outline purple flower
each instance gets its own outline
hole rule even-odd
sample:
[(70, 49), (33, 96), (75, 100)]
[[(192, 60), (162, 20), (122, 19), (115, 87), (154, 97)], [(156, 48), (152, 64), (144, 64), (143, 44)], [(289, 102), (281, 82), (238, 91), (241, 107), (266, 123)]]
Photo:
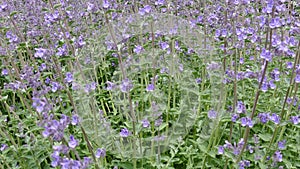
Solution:
[(215, 119), (217, 116), (217, 112), (213, 110), (210, 110), (208, 113), (208, 118), (211, 119)]
[(287, 69), (292, 69), (293, 67), (293, 63), (291, 62), (287, 62), (286, 65)]
[(232, 122), (236, 122), (239, 117), (239, 116), (240, 115), (235, 113), (231, 115), (231, 118)]
[(123, 137), (128, 137), (130, 134), (131, 136), (131, 134), (127, 128), (123, 128), (122, 130), (121, 128), (120, 136)]
[(8, 70), (6, 69), (2, 69), (2, 74), (3, 76), (7, 76), (8, 74)]
[(57, 82), (51, 82), (52, 90), (51, 88), (52, 92), (55, 92), (61, 88), (60, 84)]
[(197, 78), (196, 81), (197, 84), (201, 84), (202, 80), (201, 78)]
[(147, 92), (154, 91), (155, 87), (154, 84), (149, 84), (146, 89)]
[(107, 83), (107, 85), (106, 89), (108, 90), (112, 90), (117, 86), (115, 84), (109, 81), (105, 82)]
[(53, 148), (54, 152), (58, 152), (63, 154), (67, 154), (69, 151), (69, 147), (65, 145), (61, 144), (63, 145), (54, 145)]
[(75, 139), (73, 135), (71, 135), (70, 138), (70, 140), (68, 144), (70, 148), (75, 148), (78, 144), (78, 140)]
[(242, 101), (238, 101), (237, 104), (237, 113), (246, 113), (246, 108), (243, 102)]
[(235, 145), (233, 145), (226, 140), (224, 146), (224, 148), (228, 149), (233, 150), (233, 154), (237, 155), (240, 154), (242, 148), (244, 144), (244, 140), (242, 137), (241, 139), (238, 143), (237, 145), (235, 141), (234, 144)]
[(82, 169), (84, 169), (88, 168), (91, 163), (92, 163), (92, 159), (88, 157), (84, 157), (82, 164)]
[(278, 149), (279, 149), (281, 150), (285, 148), (286, 140), (282, 140), (284, 141), (279, 141), (278, 144)]
[(79, 122), (79, 116), (76, 114), (72, 116), (72, 119), (71, 124), (73, 125), (77, 125)]
[(56, 167), (60, 165), (61, 157), (59, 156), (59, 152), (58, 151), (54, 151), (51, 155), (52, 161), (51, 160), (51, 165), (52, 167)]
[(106, 155), (106, 150), (103, 148), (98, 148), (96, 151), (95, 156), (96, 158), (105, 157)]
[(0, 12), (2, 12), (6, 11), (7, 7), (7, 3), (2, 3), (0, 6)]
[(148, 128), (150, 126), (150, 122), (146, 119), (142, 120), (142, 125), (144, 128)]
[(245, 127), (246, 126), (247, 126), (251, 128), (253, 127), (253, 120), (252, 122), (251, 118), (247, 117), (243, 117), (239, 120), (241, 120), (241, 125)]
[(45, 59), (47, 55), (47, 50), (42, 48), (35, 48), (36, 52), (35, 51), (34, 57), (39, 58), (44, 58)]
[(47, 68), (46, 64), (44, 63), (43, 63), (39, 66), (39, 70), (42, 71), (46, 70)]
[(263, 49), (261, 55), (260, 55), (262, 59), (266, 59), (265, 60), (270, 62), (271, 60), (272, 62), (272, 54), (269, 50)]
[(138, 54), (142, 52), (144, 50), (142, 46), (138, 45), (134, 48), (133, 52), (134, 50), (134, 53)]
[(275, 28), (279, 28), (281, 25), (280, 18), (278, 17), (274, 17), (276, 18), (272, 18), (269, 24), (270, 28), (273, 28), (271, 29)]
[(297, 74), (295, 78), (295, 83), (300, 83), (300, 74)]
[(109, 4), (108, 0), (104, 0), (103, 2), (103, 6), (102, 4), (103, 8), (105, 8), (106, 9), (110, 7), (110, 2)]
[(218, 149), (218, 154), (224, 154), (224, 147), (223, 146), (219, 146)]
[(58, 56), (66, 56), (67, 54), (67, 47), (65, 43), (61, 48), (60, 46), (57, 50), (59, 51), (55, 54)]
[(264, 122), (264, 124), (268, 122), (269, 120), (269, 114), (267, 113), (260, 113), (259, 112), (258, 117), (263, 124)]
[(63, 158), (60, 163), (61, 165), (61, 169), (81, 169), (81, 162), (76, 160), (65, 158)]
[(269, 83), (269, 85), (271, 89), (275, 89), (276, 87), (275, 83), (274, 85), (274, 80), (270, 80)]
[(299, 123), (300, 123), (300, 119), (299, 116), (291, 116), (290, 119), (291, 122), (296, 125)]
[(7, 39), (9, 39), (9, 42), (12, 43), (17, 43), (19, 40), (19, 38), (14, 34), (10, 31), (7, 31), (6, 36)]
[(164, 0), (156, 0), (155, 3), (155, 5), (159, 5), (159, 6), (164, 4)]
[(151, 6), (150, 5), (146, 5), (144, 8), (140, 8), (139, 10), (139, 14), (143, 16), (144, 15), (147, 13), (147, 14), (151, 12)]
[(250, 145), (247, 145), (247, 148), (251, 154), (252, 153), (254, 152), (254, 148)]
[(68, 72), (65, 74), (66, 78), (65, 76), (65, 80), (67, 83), (71, 83), (73, 80), (73, 74), (70, 72)]
[(276, 81), (280, 81), (280, 72), (278, 68), (275, 68), (270, 74), (271, 78)]
[(162, 141), (166, 139), (166, 136), (162, 135), (163, 136), (156, 136), (152, 139), (155, 141)]
[(121, 91), (124, 93), (129, 92), (133, 87), (133, 86), (132, 82), (128, 79), (124, 79), (122, 82), (122, 84), (120, 86)]
[(166, 42), (161, 42), (160, 45), (163, 50), (165, 50), (169, 48), (169, 44)]
[(280, 151), (276, 151), (273, 156), (274, 163), (275, 162), (282, 162), (282, 155)]
[(157, 126), (157, 127), (161, 125), (163, 121), (162, 117), (161, 117), (156, 120), (155, 121), (155, 126)]
[(86, 93), (92, 92), (92, 91), (96, 89), (96, 87), (97, 83), (95, 82), (91, 82), (90, 84), (86, 84), (84, 90)]
[(250, 167), (250, 161), (246, 160), (243, 160), (239, 162), (239, 169), (244, 169), (246, 167)]
[(0, 151), (3, 151), (8, 148), (8, 145), (6, 144), (1, 144)]
[(272, 120), (275, 124), (279, 124), (280, 122), (280, 116), (274, 113), (269, 117), (271, 121)]

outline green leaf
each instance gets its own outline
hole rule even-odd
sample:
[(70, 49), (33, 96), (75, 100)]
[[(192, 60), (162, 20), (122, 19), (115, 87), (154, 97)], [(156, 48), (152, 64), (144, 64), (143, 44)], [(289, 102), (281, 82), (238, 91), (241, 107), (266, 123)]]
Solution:
[(259, 134), (258, 136), (263, 140), (267, 142), (271, 140), (272, 136), (271, 134), (267, 133), (265, 134)]
[(15, 11), (13, 11), (10, 15), (10, 17), (12, 17), (19, 12)]
[(123, 168), (126, 169), (132, 169), (133, 168), (133, 164), (129, 162), (120, 162), (118, 165), (118, 166)]
[(58, 4), (56, 4), (52, 7), (55, 9), (56, 9), (62, 6), (60, 3)]

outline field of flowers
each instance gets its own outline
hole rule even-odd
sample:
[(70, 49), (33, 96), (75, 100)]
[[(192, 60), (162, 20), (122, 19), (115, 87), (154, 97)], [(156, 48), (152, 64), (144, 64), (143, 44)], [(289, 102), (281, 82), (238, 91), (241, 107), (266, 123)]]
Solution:
[(300, 2), (295, 0), (102, 0), (0, 0), (0, 169), (46, 169), (50, 168), (67, 169), (100, 169), (104, 168), (123, 169), (174, 169), (221, 168), (300, 169), (300, 106), (298, 86), (300, 82)]

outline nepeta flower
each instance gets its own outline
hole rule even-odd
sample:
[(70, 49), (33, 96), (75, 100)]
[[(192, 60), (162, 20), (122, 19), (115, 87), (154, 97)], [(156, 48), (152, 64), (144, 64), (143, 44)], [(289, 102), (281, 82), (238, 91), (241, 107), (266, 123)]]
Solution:
[(274, 113), (269, 117), (271, 121), (272, 120), (275, 124), (279, 124), (280, 122), (280, 116)]
[(94, 12), (95, 10), (95, 5), (91, 3), (88, 2), (87, 11), (90, 12)]
[(82, 166), (80, 161), (75, 160), (67, 158), (63, 158), (60, 163), (61, 167), (61, 169), (81, 169)]
[(157, 127), (161, 125), (163, 121), (162, 117), (161, 117), (156, 120), (155, 121), (155, 126), (157, 126)]
[(92, 163), (92, 159), (88, 157), (84, 157), (82, 164), (82, 169), (84, 169), (88, 168), (91, 163)]
[(258, 117), (263, 124), (264, 122), (264, 124), (268, 122), (269, 120), (269, 114), (267, 113), (260, 113), (259, 112)]
[(165, 50), (169, 48), (169, 44), (166, 42), (161, 42), (160, 45), (163, 50)]
[(269, 86), (271, 89), (275, 89), (276, 87), (275, 82), (274, 84), (274, 80), (270, 80), (269, 82)]
[(270, 28), (273, 28), (271, 29), (275, 28), (279, 28), (281, 25), (280, 18), (278, 17), (274, 17), (276, 18), (272, 18), (269, 24)]
[(96, 158), (105, 157), (106, 155), (106, 150), (103, 148), (98, 148), (96, 151), (95, 156)]
[(96, 89), (96, 87), (97, 83), (95, 82), (91, 82), (90, 84), (86, 84), (84, 90), (86, 93), (92, 92), (92, 91)]
[(8, 70), (6, 69), (2, 69), (2, 74), (3, 76), (7, 76), (8, 74)]
[(300, 117), (298, 116), (291, 116), (290, 119), (291, 122), (296, 125), (299, 123), (300, 123)]
[(133, 86), (132, 82), (128, 79), (124, 79), (121, 84), (120, 87), (121, 91), (124, 93), (129, 92), (133, 87)]
[(122, 130), (121, 128), (120, 136), (123, 137), (127, 137), (132, 134), (130, 132), (127, 128), (123, 128)]
[(63, 139), (64, 134), (64, 130), (67, 126), (62, 123), (60, 123), (60, 122), (56, 120), (52, 120), (47, 122), (46, 123), (44, 127), (45, 129), (42, 133), (43, 136), (46, 137), (52, 136), (55, 141), (61, 141), (62, 137)]
[(284, 141), (279, 141), (278, 144), (278, 149), (279, 149), (281, 150), (285, 148), (286, 140), (282, 140)]
[(2, 12), (6, 11), (7, 7), (8, 7), (7, 3), (2, 3), (0, 6), (0, 12)]
[(231, 115), (231, 118), (232, 122), (236, 122), (239, 117), (239, 114), (235, 114), (235, 113)]
[(41, 58), (46, 59), (47, 57), (47, 50), (42, 48), (35, 48), (36, 52), (35, 51), (34, 57), (39, 58)]
[(142, 125), (144, 128), (148, 128), (150, 126), (150, 122), (146, 119), (142, 120)]
[(215, 119), (217, 116), (217, 112), (213, 110), (210, 110), (208, 113), (208, 118), (211, 119)]
[(282, 157), (283, 157), (281, 153), (281, 151), (276, 151), (273, 156), (273, 161), (276, 162), (282, 162)]
[(297, 74), (295, 78), (295, 83), (300, 83), (300, 74)]
[(151, 12), (151, 6), (150, 5), (146, 5), (144, 8), (140, 8), (139, 10), (139, 14), (143, 16), (144, 15), (147, 13), (147, 14)]
[(201, 78), (197, 78), (196, 81), (197, 84), (201, 84), (202, 80)]
[(115, 84), (109, 81), (106, 82), (107, 85), (106, 89), (108, 90), (112, 90), (117, 86)]
[(272, 62), (272, 54), (269, 50), (263, 49), (262, 50), (261, 55), (260, 55), (262, 59), (266, 59), (265, 60), (270, 62), (271, 60)]
[(242, 101), (238, 101), (237, 104), (237, 113), (246, 113), (246, 107)]
[(292, 69), (293, 67), (293, 63), (292, 62), (288, 62), (287, 61), (286, 66), (288, 69)]
[(69, 147), (65, 146), (67, 145), (60, 144), (62, 145), (54, 145), (53, 148), (54, 152), (58, 152), (64, 154), (70, 153), (69, 152)]
[(218, 154), (224, 154), (224, 147), (223, 146), (219, 146), (218, 149)]
[(71, 124), (73, 125), (77, 125), (79, 122), (79, 116), (76, 114), (72, 116), (72, 119)]
[(156, 2), (155, 0), (155, 5), (163, 5), (164, 4), (164, 0), (157, 0)]
[(163, 136), (156, 136), (152, 139), (155, 141), (162, 141), (166, 139), (166, 136), (162, 135)]
[(67, 83), (71, 83), (73, 80), (73, 74), (70, 72), (68, 72), (65, 74), (66, 78), (65, 76), (65, 80)]
[(239, 155), (244, 144), (244, 140), (242, 137), (238, 143), (237, 145), (235, 141), (233, 146), (230, 142), (229, 143), (226, 139), (224, 146), (223, 147), (230, 150), (233, 150), (233, 154), (235, 155)]
[(103, 8), (105, 8), (106, 9), (110, 7), (110, 2), (109, 4), (108, 0), (104, 0), (103, 2), (103, 6), (102, 4)]
[(8, 148), (8, 145), (6, 144), (1, 144), (0, 151), (3, 151)]
[(155, 87), (154, 84), (149, 84), (146, 89), (147, 92), (154, 91)]
[(71, 135), (70, 138), (70, 140), (68, 144), (70, 148), (75, 148), (78, 144), (79, 143), (78, 140), (75, 139), (73, 135)]
[(51, 82), (52, 90), (51, 88), (52, 92), (56, 92), (57, 90), (61, 89), (61, 87), (59, 83), (57, 82)]
[(138, 54), (142, 52), (144, 50), (142, 46), (138, 45), (133, 49), (134, 53)]
[(55, 151), (51, 154), (52, 162), (51, 160), (51, 165), (52, 167), (56, 167), (60, 165), (61, 158), (59, 154), (59, 151)]
[(239, 120), (241, 120), (241, 125), (245, 127), (246, 126), (247, 126), (251, 128), (254, 126), (252, 125), (254, 125), (252, 120), (250, 119), (252, 118), (247, 117), (243, 117)]
[(245, 169), (245, 167), (250, 167), (250, 161), (246, 160), (243, 160), (239, 162), (239, 169)]

